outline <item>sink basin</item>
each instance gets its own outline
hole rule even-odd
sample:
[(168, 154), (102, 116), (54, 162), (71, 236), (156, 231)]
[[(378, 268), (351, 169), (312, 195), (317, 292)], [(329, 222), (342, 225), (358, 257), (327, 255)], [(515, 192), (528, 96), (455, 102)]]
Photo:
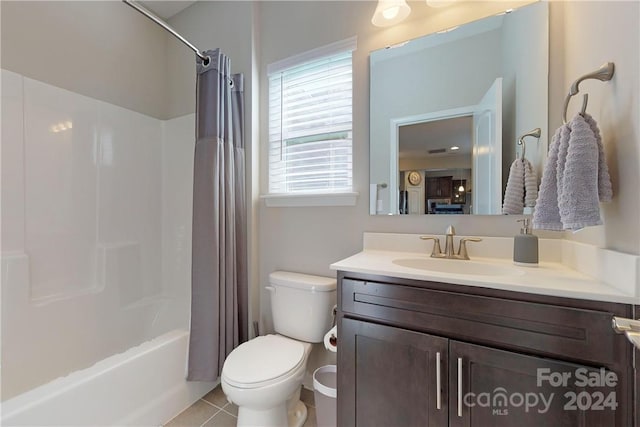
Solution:
[(458, 260), (431, 258), (407, 258), (393, 260), (393, 263), (400, 266), (416, 269), (453, 274), (493, 276), (517, 276), (525, 274), (516, 268), (485, 263), (463, 260)]

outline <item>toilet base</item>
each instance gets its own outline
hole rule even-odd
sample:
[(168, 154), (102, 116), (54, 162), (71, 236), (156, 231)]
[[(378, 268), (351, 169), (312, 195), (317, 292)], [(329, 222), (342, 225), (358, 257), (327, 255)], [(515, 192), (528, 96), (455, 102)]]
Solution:
[(238, 414), (237, 427), (281, 427), (285, 426), (292, 427), (302, 427), (306, 420), (308, 412), (306, 407), (299, 399), (294, 403), (290, 401), (269, 409), (263, 410), (259, 410), (242, 407), (238, 407)]
[(307, 419), (308, 413), (307, 407), (298, 399), (290, 408), (288, 411), (288, 427), (300, 427), (304, 424)]

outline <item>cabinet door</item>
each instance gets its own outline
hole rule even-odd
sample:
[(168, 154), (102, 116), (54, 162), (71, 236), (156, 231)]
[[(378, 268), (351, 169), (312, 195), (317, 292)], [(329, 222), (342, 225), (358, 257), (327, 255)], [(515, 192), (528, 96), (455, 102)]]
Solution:
[(440, 197), (439, 184), (440, 186), (439, 179), (437, 178), (427, 178), (426, 181), (426, 194), (427, 198), (432, 197)]
[(342, 318), (339, 323), (338, 384), (338, 425), (347, 427), (431, 426), (444, 427), (448, 423), (447, 382), (448, 339), (356, 320)]
[(446, 198), (450, 198), (452, 195), (452, 177), (441, 177), (439, 180), (440, 193), (441, 197)]
[[(611, 385), (613, 372), (554, 360), (530, 356), (459, 342), (451, 340), (450, 345), (449, 377), (450, 395), (450, 426), (483, 427), (488, 426), (497, 427), (508, 426), (529, 427), (552, 426), (556, 427), (565, 426), (569, 427), (590, 426), (595, 427), (625, 425), (616, 420), (616, 411), (610, 407), (616, 405), (616, 387)], [(585, 378), (601, 383), (608, 380), (610, 386), (582, 385)]]

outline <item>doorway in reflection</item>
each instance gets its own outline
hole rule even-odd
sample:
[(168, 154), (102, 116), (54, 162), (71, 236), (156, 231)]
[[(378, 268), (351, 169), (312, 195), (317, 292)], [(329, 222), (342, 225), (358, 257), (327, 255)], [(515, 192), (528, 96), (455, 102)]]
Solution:
[(466, 214), (471, 213), (471, 201), (472, 181), (471, 172), (472, 164), (473, 116), (467, 115), (447, 119), (435, 120), (401, 126), (399, 132), (398, 158), (400, 201), (399, 210), (401, 214), (445, 214), (449, 213)]

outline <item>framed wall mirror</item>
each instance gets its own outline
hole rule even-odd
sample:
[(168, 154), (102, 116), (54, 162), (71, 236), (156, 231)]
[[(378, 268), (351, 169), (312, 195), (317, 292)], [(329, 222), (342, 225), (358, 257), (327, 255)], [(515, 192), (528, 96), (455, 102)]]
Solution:
[(370, 214), (387, 215), (418, 214), (501, 214), (502, 197), (510, 166), (518, 154), (517, 141), (520, 136), (536, 128), (542, 128), (542, 136), (537, 140), (527, 140), (526, 157), (540, 172), (547, 152), (548, 116), (548, 57), (549, 39), (548, 6), (547, 2), (537, 2), (523, 7), (379, 50), (370, 53)]

